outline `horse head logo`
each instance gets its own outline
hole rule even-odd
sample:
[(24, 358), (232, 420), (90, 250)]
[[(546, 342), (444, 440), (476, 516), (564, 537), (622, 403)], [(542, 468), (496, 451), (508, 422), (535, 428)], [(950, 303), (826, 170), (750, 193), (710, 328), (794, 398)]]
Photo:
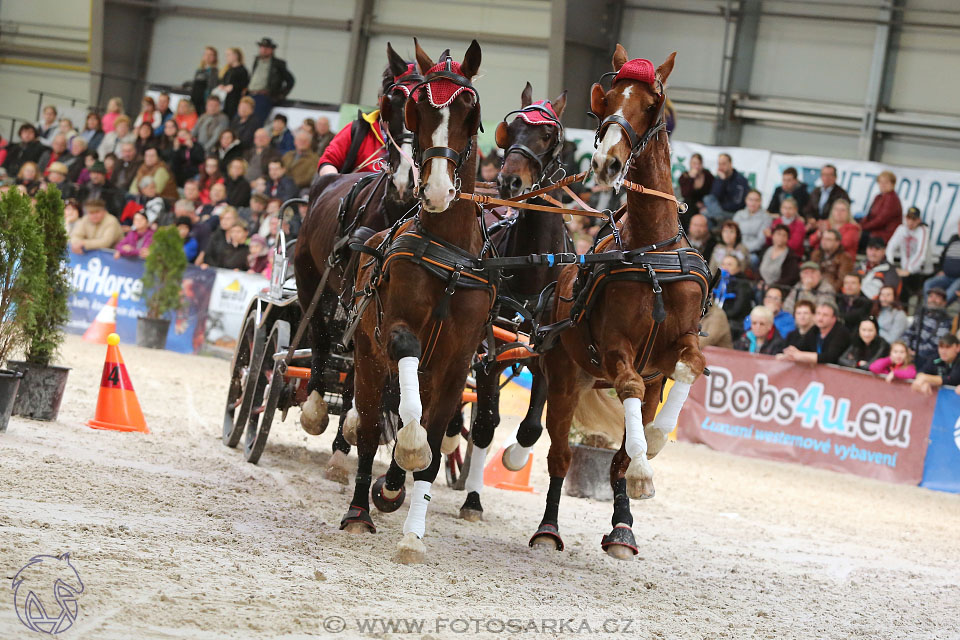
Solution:
[(49, 634), (58, 634), (70, 628), (76, 620), (79, 611), (78, 598), (85, 588), (76, 569), (71, 563), (69, 552), (59, 556), (47, 555), (36, 555), (14, 576), (11, 587), (14, 592), (17, 615), (21, 622), (32, 631)]

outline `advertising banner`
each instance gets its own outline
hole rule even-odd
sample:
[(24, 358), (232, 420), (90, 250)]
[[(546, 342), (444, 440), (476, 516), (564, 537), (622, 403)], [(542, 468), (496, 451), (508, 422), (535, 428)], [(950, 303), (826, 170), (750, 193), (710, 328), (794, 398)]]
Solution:
[[(133, 344), (136, 339), (136, 318), (146, 314), (146, 307), (142, 298), (144, 261), (139, 259), (115, 258), (110, 251), (93, 251), (81, 255), (70, 253), (70, 269), (73, 290), (68, 302), (70, 317), (66, 329), (70, 333), (82, 334), (94, 320), (97, 314), (114, 293), (118, 293), (117, 332), (124, 343)], [(198, 353), (203, 343), (208, 303), (215, 276), (214, 270), (202, 270), (191, 265), (187, 267), (182, 284), (181, 298), (185, 307), (172, 319), (168, 336), (166, 349), (185, 353)]]
[(678, 438), (685, 441), (703, 443), (715, 449), (749, 456), (793, 462), (900, 483), (919, 484), (922, 478), (933, 406), (930, 398), (910, 391), (903, 383), (892, 386), (872, 375), (825, 366), (810, 367), (777, 360), (773, 357), (710, 347), (704, 350), (711, 375), (701, 377), (693, 387), (681, 417)]
[(207, 343), (232, 351), (239, 335), (246, 310), (248, 305), (255, 295), (270, 283), (263, 275), (222, 269), (209, 269), (216, 274), (209, 303), (206, 336)]
[(960, 397), (952, 387), (939, 390), (936, 400), (923, 478), (921, 486), (935, 490), (960, 493)]

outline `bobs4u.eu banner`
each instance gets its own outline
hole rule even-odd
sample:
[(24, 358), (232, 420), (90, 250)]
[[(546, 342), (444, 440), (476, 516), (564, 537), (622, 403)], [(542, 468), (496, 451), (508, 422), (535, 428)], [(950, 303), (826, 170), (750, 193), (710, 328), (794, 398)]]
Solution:
[(904, 383), (890, 383), (869, 374), (823, 366), (811, 367), (777, 360), (772, 357), (710, 347), (704, 350), (711, 376), (702, 376), (693, 387), (680, 419), (678, 437), (686, 441), (703, 443), (715, 449), (751, 456), (793, 462), (900, 483), (919, 484), (922, 478), (934, 403), (933, 399), (911, 391)]

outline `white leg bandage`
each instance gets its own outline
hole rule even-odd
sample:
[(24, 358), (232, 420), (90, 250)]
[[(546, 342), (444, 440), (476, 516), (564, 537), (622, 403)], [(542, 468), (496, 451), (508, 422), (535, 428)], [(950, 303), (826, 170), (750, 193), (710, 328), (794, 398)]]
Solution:
[(483, 475), (487, 448), (480, 448), (474, 445), (470, 460), (470, 465), (464, 487), (467, 492), (480, 492), (483, 487)]
[(404, 523), (403, 530), (404, 534), (413, 533), (422, 539), (425, 533), (425, 520), (429, 503), (431, 499), (430, 490), (432, 483), (425, 481), (419, 480), (414, 482), (412, 497), (408, 513)]
[(401, 419), (401, 425), (405, 426), (412, 422), (419, 425), (422, 417), (422, 407), (420, 395), (418, 373), (419, 359), (415, 357), (402, 357), (398, 362), (400, 397), (398, 413)]
[(625, 413), (625, 448), (627, 453), (631, 459), (645, 458), (647, 451), (647, 444), (644, 433), (642, 414), (642, 408), (643, 404), (641, 398), (628, 398), (623, 401)]
[(654, 421), (654, 427), (658, 430), (664, 433), (670, 433), (677, 425), (679, 414), (687, 398), (692, 385), (687, 382), (674, 381), (666, 400), (657, 415)]

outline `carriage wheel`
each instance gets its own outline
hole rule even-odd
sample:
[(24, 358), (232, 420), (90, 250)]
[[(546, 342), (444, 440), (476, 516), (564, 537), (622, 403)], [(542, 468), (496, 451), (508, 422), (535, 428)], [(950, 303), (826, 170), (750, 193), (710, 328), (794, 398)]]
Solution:
[[(470, 430), (465, 426), (461, 426), (461, 433), (462, 441), (456, 450), (445, 457), (444, 466), (448, 487), (457, 490), (463, 490), (469, 465), (469, 461), (472, 454), (473, 446), (470, 436)], [(471, 403), (471, 417), (470, 421), (471, 427), (476, 415), (476, 403)]]
[(273, 355), (279, 351), (285, 350), (289, 346), (290, 336), (290, 325), (287, 321), (277, 320), (273, 327), (262, 354), (262, 363), (258, 370), (258, 376), (252, 395), (255, 400), (247, 422), (245, 434), (244, 453), (246, 460), (251, 463), (256, 464), (264, 450), (278, 403), (286, 382), (281, 372), (284, 366), (282, 362), (273, 362)]
[(236, 345), (232, 361), (230, 382), (223, 420), (222, 440), (225, 445), (232, 448), (237, 446), (243, 432), (243, 427), (246, 423), (253, 400), (252, 385), (250, 381), (256, 378), (261, 361), (265, 339), (265, 329), (256, 327), (255, 312), (251, 312), (245, 320)]

